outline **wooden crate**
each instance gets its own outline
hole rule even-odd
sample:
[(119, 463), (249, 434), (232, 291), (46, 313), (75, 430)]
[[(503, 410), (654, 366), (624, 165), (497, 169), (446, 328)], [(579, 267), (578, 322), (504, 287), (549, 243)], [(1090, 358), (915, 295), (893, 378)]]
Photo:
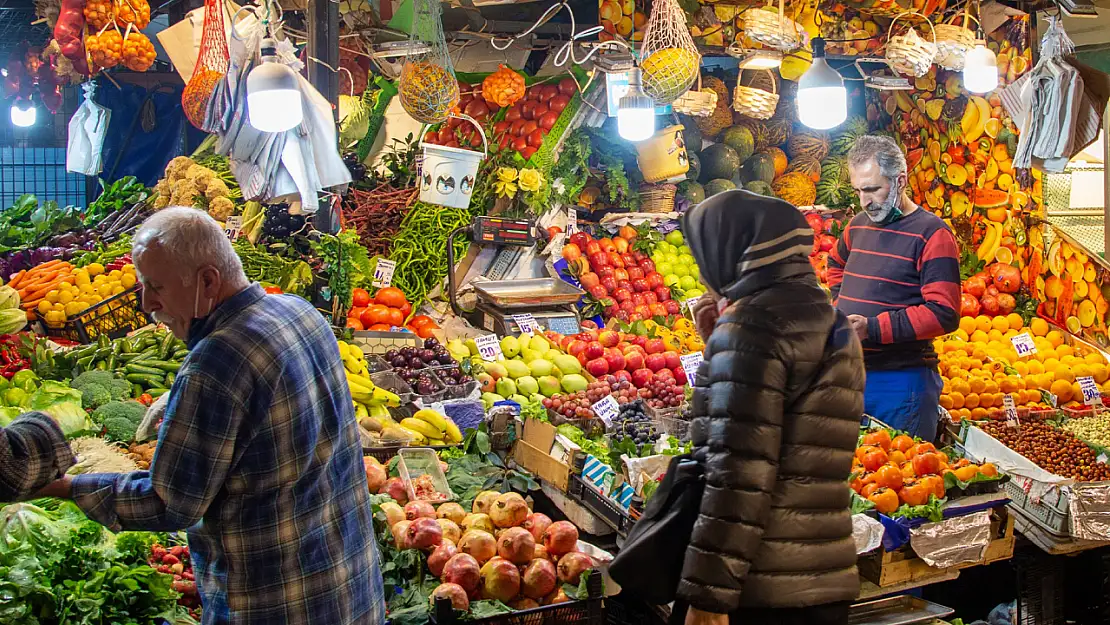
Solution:
[(892, 552), (881, 549), (876, 553), (862, 558), (857, 562), (861, 577), (881, 588), (896, 586), (903, 587), (916, 587), (954, 579), (960, 570), (976, 566), (989, 564), (997, 561), (1009, 559), (1013, 556), (1015, 543), (1014, 520), (1004, 506), (991, 510), (991, 541), (988, 545), (984, 557), (979, 561), (946, 568), (939, 568), (928, 565), (916, 555), (908, 544)]

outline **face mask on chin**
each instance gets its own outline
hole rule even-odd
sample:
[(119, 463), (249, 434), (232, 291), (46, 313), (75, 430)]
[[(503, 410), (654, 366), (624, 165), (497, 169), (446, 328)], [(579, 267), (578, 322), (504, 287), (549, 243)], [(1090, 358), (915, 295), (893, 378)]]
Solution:
[[(198, 275), (196, 281), (196, 286), (194, 294), (194, 303), (193, 316), (184, 327), (180, 328), (181, 334), (187, 335), (190, 329), (198, 325), (205, 318), (211, 314), (213, 300), (206, 298), (206, 311), (202, 316), (200, 313), (200, 302), (203, 283)], [(172, 329), (176, 320), (160, 311), (151, 315), (156, 322), (164, 324)]]
[(885, 200), (877, 206), (873, 203), (863, 209), (874, 224), (878, 225), (885, 225), (893, 222), (901, 218), (903, 214), (900, 207), (902, 187), (895, 180), (892, 184), (889, 192)]

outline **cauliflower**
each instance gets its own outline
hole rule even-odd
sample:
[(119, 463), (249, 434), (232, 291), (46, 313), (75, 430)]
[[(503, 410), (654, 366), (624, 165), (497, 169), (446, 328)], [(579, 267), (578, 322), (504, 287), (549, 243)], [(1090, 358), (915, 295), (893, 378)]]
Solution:
[(190, 158), (185, 156), (178, 156), (171, 160), (167, 165), (165, 172), (165, 178), (172, 183), (184, 177), (185, 173), (191, 166), (195, 165), (194, 161)]
[(164, 195), (160, 195), (155, 199), (154, 206), (154, 210), (159, 210), (168, 207), (170, 204), (171, 196), (168, 194)]
[(232, 201), (226, 197), (217, 197), (210, 200), (208, 208), (208, 214), (218, 221), (223, 222), (234, 212), (235, 207)]
[(125, 442), (133, 440), (138, 427), (144, 416), (147, 408), (138, 401), (113, 401), (103, 405), (93, 412), (93, 419), (105, 427), (105, 438), (110, 441)]
[(228, 197), (229, 193), (229, 189), (226, 183), (222, 180), (218, 178), (215, 178), (209, 182), (204, 192), (205, 197), (209, 200), (213, 200), (219, 197)]
[(207, 168), (197, 164), (193, 164), (185, 173), (184, 179), (194, 184), (199, 188), (203, 188), (207, 186), (209, 182), (215, 178), (214, 172)]
[(199, 189), (192, 182), (186, 181), (180, 181), (175, 183), (171, 199), (170, 204), (176, 206), (185, 206), (190, 207), (194, 205), (196, 200), (196, 196), (200, 194)]

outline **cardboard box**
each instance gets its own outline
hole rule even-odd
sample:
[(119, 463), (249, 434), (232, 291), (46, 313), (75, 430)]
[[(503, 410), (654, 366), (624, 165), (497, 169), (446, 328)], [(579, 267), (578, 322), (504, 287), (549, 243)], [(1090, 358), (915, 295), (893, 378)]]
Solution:
[[(575, 456), (582, 451), (573, 443), (559, 434), (552, 424), (529, 418), (523, 425), (523, 433), (513, 446), (513, 458), (517, 463), (535, 475), (563, 492), (567, 491)], [(558, 457), (552, 456), (553, 451)]]

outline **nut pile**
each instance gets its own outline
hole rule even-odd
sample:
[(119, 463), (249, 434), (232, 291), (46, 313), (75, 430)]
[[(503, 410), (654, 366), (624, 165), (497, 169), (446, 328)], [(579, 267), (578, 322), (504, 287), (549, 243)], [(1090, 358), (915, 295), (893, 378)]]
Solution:
[(1080, 481), (1098, 481), (1110, 479), (1110, 466), (1097, 462), (1096, 455), (1093, 450), (1071, 433), (1040, 422), (1023, 422), (1019, 430), (1007, 427), (1004, 423), (988, 422), (981, 426), (984, 431), (1047, 471), (1060, 476), (1067, 477)]
[(1099, 414), (1101, 415), (1085, 418), (1068, 420), (1063, 426), (1064, 429), (1081, 439), (1091, 444), (1103, 447), (1110, 447), (1110, 414)]

